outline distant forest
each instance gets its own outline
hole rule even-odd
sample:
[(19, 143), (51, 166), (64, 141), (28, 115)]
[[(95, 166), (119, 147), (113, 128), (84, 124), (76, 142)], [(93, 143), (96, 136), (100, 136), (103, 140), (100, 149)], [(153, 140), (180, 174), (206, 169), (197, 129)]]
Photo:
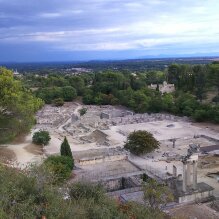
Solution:
[(172, 58), (150, 59), (135, 59), (131, 60), (109, 61), (99, 61), (77, 62), (55, 62), (33, 63), (4, 63), (0, 64), (10, 69), (17, 69), (18, 72), (23, 73), (34, 73), (38, 74), (45, 73), (63, 73), (66, 69), (77, 68), (84, 68), (91, 69), (94, 71), (98, 71), (110, 69), (113, 70), (125, 70), (134, 71), (157, 70), (164, 70), (168, 66), (173, 63), (182, 64), (207, 64), (211, 63), (214, 57), (208, 58), (202, 57), (204, 58)]

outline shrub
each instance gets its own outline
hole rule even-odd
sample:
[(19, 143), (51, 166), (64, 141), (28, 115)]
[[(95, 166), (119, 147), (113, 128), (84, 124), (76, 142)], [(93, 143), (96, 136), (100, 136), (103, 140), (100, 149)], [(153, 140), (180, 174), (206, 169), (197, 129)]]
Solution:
[(102, 187), (103, 186), (97, 185), (92, 185), (87, 183), (81, 182), (74, 184), (70, 189), (69, 196), (70, 194), (71, 199), (76, 199), (74, 200), (83, 199), (92, 199), (96, 202), (99, 202), (104, 196), (104, 191)]
[(62, 96), (65, 101), (71, 101), (77, 97), (77, 93), (75, 89), (73, 87), (69, 86), (66, 86), (62, 88)]
[(215, 96), (212, 100), (212, 102), (219, 103), (219, 95)]
[(45, 164), (47, 168), (48, 167), (49, 170), (53, 172), (56, 178), (56, 182), (62, 182), (70, 177), (73, 167), (72, 159), (68, 157), (64, 156), (49, 156), (44, 162), (44, 166)]
[(64, 104), (64, 100), (62, 98), (58, 98), (56, 99), (55, 99), (52, 101), (53, 105), (57, 107), (65, 105)]
[(83, 108), (79, 110), (80, 116), (82, 116), (86, 114), (87, 110), (87, 108)]
[[(61, 218), (70, 219), (74, 218), (81, 219), (104, 219), (115, 218), (122, 219), (139, 218), (149, 219), (154, 218), (159, 219), (163, 219), (164, 215), (157, 209), (153, 210), (142, 205), (131, 203), (119, 203), (113, 199), (105, 195), (100, 186), (95, 186), (87, 184), (66, 185), (63, 187), (51, 184), (50, 175), (44, 166), (38, 167), (34, 167), (34, 170), (30, 169), (27, 171), (19, 171), (19, 170), (6, 167), (0, 166), (0, 218), (8, 219), (15, 218)], [(63, 198), (67, 191), (71, 194), (71, 200)]]
[(34, 144), (41, 145), (48, 145), (51, 138), (48, 131), (45, 131), (41, 130), (39, 131), (34, 133), (33, 138), (32, 136), (32, 141)]

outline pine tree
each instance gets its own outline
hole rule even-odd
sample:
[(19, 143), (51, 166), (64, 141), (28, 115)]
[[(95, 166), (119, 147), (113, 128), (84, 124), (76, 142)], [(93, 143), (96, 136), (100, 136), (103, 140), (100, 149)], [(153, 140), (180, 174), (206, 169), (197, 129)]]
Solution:
[(62, 142), (60, 150), (61, 156), (67, 156), (71, 158), (73, 161), (73, 157), (72, 152), (70, 146), (66, 137), (65, 136), (63, 143)]

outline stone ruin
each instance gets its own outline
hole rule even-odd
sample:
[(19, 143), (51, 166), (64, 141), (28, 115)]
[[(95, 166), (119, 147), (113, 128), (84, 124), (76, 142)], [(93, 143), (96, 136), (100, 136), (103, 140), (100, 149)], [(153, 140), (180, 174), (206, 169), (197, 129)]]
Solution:
[(205, 201), (213, 198), (213, 189), (214, 188), (203, 182), (198, 183), (197, 180), (197, 167), (198, 161), (199, 145), (192, 144), (189, 147), (187, 155), (182, 157), (181, 159), (183, 166), (183, 175), (178, 175), (177, 177), (177, 170), (176, 166), (173, 166), (173, 177), (169, 183), (170, 188), (172, 189), (174, 194), (177, 201), (177, 202), (182, 203), (200, 201)]
[[(175, 91), (175, 87), (174, 84), (169, 84), (165, 81), (164, 80), (163, 84), (158, 84), (159, 90), (162, 94), (167, 93), (171, 93)], [(157, 84), (152, 84), (148, 86), (150, 89), (156, 90), (157, 88)]]

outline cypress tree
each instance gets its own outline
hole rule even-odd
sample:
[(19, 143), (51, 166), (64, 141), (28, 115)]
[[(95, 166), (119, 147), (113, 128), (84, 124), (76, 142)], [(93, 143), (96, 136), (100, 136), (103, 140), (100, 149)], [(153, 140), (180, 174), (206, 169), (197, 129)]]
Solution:
[(65, 156), (70, 157), (73, 161), (73, 157), (72, 152), (70, 146), (66, 137), (65, 137), (63, 142), (62, 142), (60, 150), (61, 156)]

